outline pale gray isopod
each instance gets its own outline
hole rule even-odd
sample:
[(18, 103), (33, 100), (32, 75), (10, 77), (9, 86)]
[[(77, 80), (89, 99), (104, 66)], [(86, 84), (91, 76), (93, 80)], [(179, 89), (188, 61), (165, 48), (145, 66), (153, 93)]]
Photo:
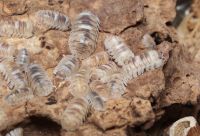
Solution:
[(16, 128), (12, 130), (5, 135), (6, 136), (23, 136), (23, 129), (21, 128)]
[(30, 62), (30, 56), (28, 50), (25, 48), (23, 48), (19, 50), (17, 55), (16, 58), (16, 64), (20, 67), (24, 69), (24, 68), (28, 68), (27, 67)]

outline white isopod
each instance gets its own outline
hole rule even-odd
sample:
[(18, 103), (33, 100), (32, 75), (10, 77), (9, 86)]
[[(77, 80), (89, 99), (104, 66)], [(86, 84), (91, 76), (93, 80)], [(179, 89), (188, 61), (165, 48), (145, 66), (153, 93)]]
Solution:
[(37, 64), (30, 64), (27, 69), (27, 75), (29, 83), (32, 89), (36, 95), (41, 96), (47, 96), (53, 92), (53, 85), (47, 74), (41, 66)]
[(36, 12), (34, 17), (36, 18), (33, 18), (34, 25), (35, 25), (40, 28), (45, 27), (46, 30), (51, 29), (57, 29), (63, 31), (65, 31), (69, 29), (70, 25), (70, 21), (68, 17), (68, 16), (65, 15), (57, 11), (49, 10), (40, 10)]
[(69, 42), (69, 48), (72, 54), (76, 56), (76, 57), (80, 59), (84, 59), (88, 57), (95, 51), (98, 37), (99, 31), (99, 24), (100, 22), (97, 16), (92, 13), (93, 12), (87, 11), (82, 11), (76, 18), (72, 25), (72, 30), (70, 34), (68, 44)]
[(25, 48), (23, 48), (19, 50), (17, 55), (16, 58), (16, 64), (20, 67), (24, 69), (27, 68), (27, 67), (30, 62), (30, 56), (28, 50)]
[(74, 98), (69, 104), (68, 106), (64, 111), (62, 115), (62, 117), (61, 124), (64, 129), (68, 131), (73, 131), (79, 128), (83, 123), (86, 118), (90, 108), (90, 106), (87, 100), (86, 100), (82, 98)]
[(130, 50), (126, 44), (123, 39), (117, 36), (110, 35), (108, 36), (107, 36), (104, 42), (105, 47), (109, 55), (113, 56), (112, 57), (118, 65), (122, 66), (127, 64), (131, 62), (134, 57), (134, 53)]
[(32, 36), (33, 36), (33, 25), (31, 21), (30, 20), (26, 21), (15, 20), (11, 19), (12, 20), (1, 20), (0, 23), (0, 36), (5, 37), (13, 37), (24, 38), (28, 38)]
[(16, 128), (12, 130), (5, 135), (6, 136), (23, 136), (23, 129), (21, 128)]
[(70, 55), (66, 55), (68, 56), (64, 56), (55, 68), (53, 72), (56, 77), (62, 79), (62, 80), (66, 79), (70, 79), (68, 78), (77, 71), (78, 71), (79, 67), (80, 67), (80, 63), (79, 60), (77, 60), (74, 56)]

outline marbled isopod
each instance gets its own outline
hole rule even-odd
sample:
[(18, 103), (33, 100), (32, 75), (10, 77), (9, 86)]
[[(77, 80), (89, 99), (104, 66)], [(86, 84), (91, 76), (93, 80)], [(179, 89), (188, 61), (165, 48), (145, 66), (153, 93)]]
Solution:
[(99, 52), (83, 60), (82, 63), (83, 66), (92, 67), (94, 67), (109, 63), (109, 56), (106, 52), (102, 51), (103, 52)]
[(27, 87), (23, 88), (20, 88), (13, 91), (8, 94), (5, 98), (5, 100), (8, 104), (13, 105), (22, 104), (26, 102), (28, 100), (32, 99), (34, 97), (33, 93), (31, 89)]
[(90, 105), (96, 110), (99, 111), (103, 111), (104, 109), (104, 102), (100, 95), (96, 92), (95, 91), (91, 91), (86, 95), (86, 99), (89, 101)]
[(16, 63), (19, 67), (24, 69), (27, 68), (27, 67), (30, 62), (30, 56), (28, 50), (25, 48), (23, 48), (19, 50), (17, 55), (16, 58)]
[(23, 136), (23, 129), (21, 128), (16, 128), (12, 130), (5, 135), (6, 136)]
[(65, 31), (69, 29), (70, 27), (70, 21), (68, 17), (68, 16), (65, 15), (57, 11), (49, 10), (40, 10), (36, 12), (34, 17), (33, 20), (35, 26), (41, 28), (41, 27), (45, 27), (47, 30), (50, 29), (57, 29), (63, 31)]
[(15, 47), (5, 43), (0, 42), (0, 56), (1, 60), (2, 58), (7, 60), (10, 61), (14, 61), (14, 55), (16, 51), (16, 48)]
[(140, 75), (146, 71), (152, 70), (160, 67), (164, 65), (164, 61), (161, 58), (159, 54), (156, 50), (148, 50), (148, 51), (144, 53), (139, 56), (135, 56), (131, 64), (130, 62), (129, 64), (124, 66), (122, 72), (123, 70), (124, 78), (126, 78), (126, 80), (130, 80), (138, 76), (139, 75)]
[(86, 118), (90, 108), (90, 106), (87, 100), (86, 100), (82, 98), (74, 98), (69, 104), (67, 108), (64, 111), (62, 115), (62, 117), (61, 124), (64, 129), (68, 131), (73, 131), (79, 128), (83, 123)]
[(134, 54), (129, 48), (126, 44), (123, 39), (117, 36), (110, 35), (108, 36), (107, 36), (104, 42), (105, 47), (109, 55), (112, 56), (112, 57), (118, 65), (122, 66), (127, 64), (131, 62), (134, 57)]
[(11, 37), (24, 38), (28, 38), (32, 36), (33, 36), (33, 25), (31, 21), (30, 20), (24, 21), (16, 20), (10, 19), (12, 20), (1, 20), (0, 23), (0, 36), (5, 37)]
[(80, 70), (70, 78), (69, 92), (75, 97), (83, 97), (87, 95), (87, 94), (90, 90), (89, 85), (88, 86), (89, 80), (90, 70), (88, 69), (80, 68), (82, 69), (78, 69)]
[(68, 44), (69, 42), (69, 48), (72, 54), (76, 56), (76, 57), (80, 59), (84, 59), (88, 57), (94, 52), (96, 48), (99, 31), (99, 26), (100, 22), (97, 16), (92, 13), (93, 12), (87, 11), (82, 11), (75, 20), (72, 25), (72, 30), (70, 33), (69, 39)]
[(12, 71), (10, 67), (4, 63), (1, 62), (0, 65), (0, 73), (4, 80), (7, 82), (8, 86), (9, 89), (13, 89), (14, 87), (14, 83), (12, 82), (12, 78), (11, 73)]
[(27, 75), (29, 83), (31, 87), (34, 92), (34, 94), (38, 95), (39, 96), (47, 96), (53, 92), (53, 85), (47, 74), (41, 66), (37, 64), (30, 64), (27, 69)]
[(75, 57), (71, 55), (66, 55), (68, 56), (64, 56), (55, 68), (53, 72), (56, 77), (62, 79), (62, 80), (67, 79), (69, 79), (70, 76), (76, 72), (77, 72), (80, 66), (80, 61), (75, 58)]

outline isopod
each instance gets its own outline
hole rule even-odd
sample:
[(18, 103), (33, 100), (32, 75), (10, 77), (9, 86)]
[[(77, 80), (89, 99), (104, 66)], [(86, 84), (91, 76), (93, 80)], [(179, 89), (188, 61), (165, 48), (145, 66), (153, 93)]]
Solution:
[(46, 27), (47, 31), (49, 29), (55, 29), (59, 30), (64, 31), (68, 30), (70, 27), (70, 21), (68, 17), (68, 16), (65, 15), (57, 11), (49, 10), (40, 10), (36, 12), (34, 17), (33, 20), (35, 26), (40, 28), (42, 27)]
[(6, 136), (23, 136), (23, 129), (21, 128), (16, 128), (12, 130), (5, 135)]
[(76, 56), (76, 57), (80, 59), (84, 59), (88, 57), (94, 52), (96, 48), (99, 31), (99, 26), (100, 22), (98, 17), (91, 12), (89, 11), (82, 11), (75, 20), (72, 25), (72, 30), (70, 34), (68, 44), (69, 42), (69, 48), (72, 54)]
[(5, 100), (8, 104), (13, 105), (25, 103), (26, 101), (32, 99), (34, 97), (33, 93), (31, 89), (27, 87), (23, 88), (20, 88), (13, 91), (8, 94), (5, 98)]
[(53, 92), (53, 85), (47, 74), (48, 73), (45, 73), (44, 69), (38, 64), (30, 64), (27, 69), (27, 75), (29, 83), (32, 89), (36, 95), (41, 96), (47, 96), (51, 93)]
[(69, 92), (75, 97), (83, 97), (87, 95), (87, 94), (90, 90), (89, 86), (88, 83), (89, 85), (89, 80), (90, 70), (88, 69), (80, 68), (82, 69), (78, 69), (80, 70), (70, 78)]
[(148, 50), (148, 51), (144, 53), (139, 56), (135, 56), (131, 64), (130, 62), (129, 64), (124, 66), (122, 72), (123, 70), (124, 76), (124, 78), (128, 78), (125, 80), (130, 80), (137, 77), (139, 75), (140, 75), (146, 71), (152, 70), (160, 67), (164, 65), (164, 61), (161, 58), (159, 54), (156, 50)]
[(20, 67), (24, 69), (24, 68), (28, 68), (27, 67), (30, 62), (30, 56), (28, 50), (25, 48), (23, 48), (19, 50), (17, 55), (16, 58), (16, 64)]
[(96, 110), (99, 111), (103, 111), (104, 109), (104, 102), (100, 95), (96, 92), (95, 91), (91, 91), (86, 95), (86, 99), (89, 101), (90, 105)]
[(61, 124), (64, 129), (68, 131), (73, 131), (79, 128), (83, 123), (86, 118), (90, 108), (89, 102), (86, 100), (82, 98), (74, 98), (69, 104), (67, 108), (64, 111), (62, 115), (62, 117)]
[(66, 79), (70, 79), (68, 78), (77, 71), (78, 71), (79, 67), (80, 67), (80, 63), (79, 60), (77, 60), (74, 56), (70, 55), (66, 55), (68, 56), (64, 56), (55, 68), (53, 72), (56, 77), (62, 79), (62, 80)]
[(127, 64), (132, 61), (132, 60), (134, 57), (134, 53), (130, 50), (126, 44), (123, 39), (117, 36), (116, 36), (111, 35), (107, 36), (104, 42), (105, 47), (109, 55), (112, 56), (112, 57), (118, 65), (122, 66)]
[(3, 58), (9, 61), (13, 61), (14, 59), (14, 55), (16, 51), (16, 48), (15, 47), (5, 43), (0, 42), (0, 58)]
[(145, 34), (142, 38), (142, 42), (145, 48), (150, 48), (151, 49), (155, 47), (156, 45), (156, 44), (153, 38), (147, 33), (148, 34)]
[(33, 26), (31, 21), (30, 20), (26, 21), (15, 20), (11, 19), (12, 20), (1, 20), (0, 23), (0, 36), (5, 37), (11, 37), (24, 38), (28, 38), (32, 36), (33, 34)]
[(90, 67), (94, 67), (109, 63), (109, 56), (106, 52), (102, 51), (102, 52), (97, 53), (82, 61), (82, 65), (85, 66)]
[(101, 65), (94, 70), (93, 70), (92, 74), (92, 78), (97, 79), (99, 79), (104, 83), (108, 82), (109, 78), (110, 80), (110, 75), (112, 75), (112, 74), (120, 71), (119, 67), (113, 62), (111, 61), (107, 64)]
[(11, 77), (11, 68), (3, 62), (1, 62), (0, 65), (0, 72), (4, 80), (7, 82), (8, 86), (9, 89), (13, 89), (14, 88), (14, 84)]

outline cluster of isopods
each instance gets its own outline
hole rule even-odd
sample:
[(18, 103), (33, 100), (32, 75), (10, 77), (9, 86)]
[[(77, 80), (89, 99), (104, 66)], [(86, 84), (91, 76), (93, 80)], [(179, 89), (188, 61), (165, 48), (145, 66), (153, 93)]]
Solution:
[[(94, 54), (92, 54), (96, 51), (100, 25), (100, 20), (96, 15), (89, 11), (84, 11), (77, 15), (74, 21), (70, 23), (69, 18), (65, 15), (59, 12), (48, 10), (39, 10), (34, 15), (30, 25), (28, 22), (16, 21), (6, 22), (0, 29), (0, 36), (6, 36), (10, 37), (14, 36), (23, 37), (28, 37), (32, 35), (35, 29), (35, 28), (44, 30), (53, 29), (64, 31), (68, 30), (71, 26), (71, 30), (68, 43), (71, 54), (63, 57), (53, 71), (55, 78), (69, 82), (68, 90), (73, 97), (69, 104), (63, 113), (61, 123), (63, 128), (69, 131), (76, 130), (84, 121), (90, 109), (92, 108), (98, 111), (103, 111), (105, 108), (105, 104), (106, 100), (111, 98), (115, 99), (121, 97), (125, 92), (128, 81), (133, 79), (144, 73), (146, 71), (161, 67), (164, 63), (158, 51), (153, 48), (156, 46), (148, 41), (150, 39), (148, 35), (143, 36), (143, 42), (147, 48), (146, 52), (136, 55), (132, 52), (122, 38), (113, 35), (109, 35), (104, 39), (105, 50)], [(29, 99), (31, 99), (34, 95), (41, 96), (47, 96), (53, 92), (53, 85), (44, 70), (40, 65), (31, 63), (31, 59), (27, 50), (23, 49), (16, 51), (13, 46), (10, 46), (4, 43), (1, 43), (0, 50), (1, 63), (0, 64), (0, 71), (4, 78), (7, 82), (10, 93), (5, 99), (8, 103), (15, 103)]]

